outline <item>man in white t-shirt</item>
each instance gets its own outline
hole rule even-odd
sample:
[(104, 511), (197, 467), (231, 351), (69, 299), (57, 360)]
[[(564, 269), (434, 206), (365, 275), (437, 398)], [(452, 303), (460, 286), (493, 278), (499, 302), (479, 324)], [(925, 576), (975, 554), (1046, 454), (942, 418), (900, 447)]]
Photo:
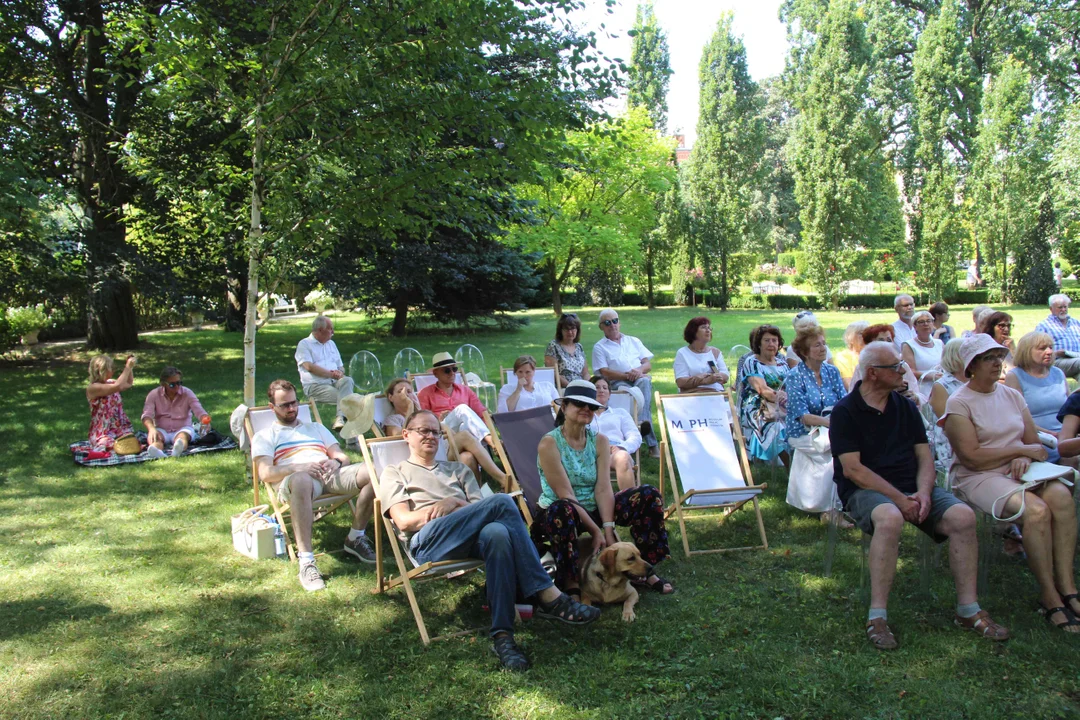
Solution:
[(275, 423), (255, 434), (251, 441), (251, 450), (260, 480), (271, 483), (281, 502), (290, 503), (291, 523), (299, 557), (299, 577), (301, 585), (308, 591), (322, 590), (326, 585), (315, 564), (311, 538), (313, 520), (312, 501), (325, 494), (356, 496), (352, 526), (344, 546), (345, 552), (365, 562), (374, 563), (376, 556), (365, 529), (373, 508), (374, 491), (365, 464), (353, 465), (331, 433), (321, 424), (314, 422), (301, 423), (298, 418), (299, 407), (294, 386), (289, 381), (280, 379), (271, 383), (267, 394), (275, 415)]
[(894, 309), (898, 316), (898, 320), (893, 323), (894, 333), (894, 345), (898, 350), (906, 340), (914, 339), (916, 335), (913, 325), (913, 318), (915, 311), (915, 302), (912, 296), (905, 294), (895, 296), (894, 303)]
[(659, 457), (658, 444), (651, 425), (651, 409), (652, 391), (650, 374), (652, 353), (635, 337), (623, 334), (620, 328), (618, 314), (611, 308), (601, 311), (598, 324), (605, 337), (594, 345), (592, 356), (593, 370), (607, 379), (611, 389), (636, 388), (641, 394), (638, 419), (641, 433), (649, 448), (651, 457)]
[(354, 380), (346, 375), (341, 356), (332, 338), (334, 333), (332, 321), (327, 317), (320, 315), (313, 321), (311, 334), (299, 342), (294, 357), (297, 363), (301, 382), (305, 395), (319, 403), (333, 403), (337, 405), (336, 417), (331, 429), (337, 431), (346, 423), (339, 401), (354, 392)]

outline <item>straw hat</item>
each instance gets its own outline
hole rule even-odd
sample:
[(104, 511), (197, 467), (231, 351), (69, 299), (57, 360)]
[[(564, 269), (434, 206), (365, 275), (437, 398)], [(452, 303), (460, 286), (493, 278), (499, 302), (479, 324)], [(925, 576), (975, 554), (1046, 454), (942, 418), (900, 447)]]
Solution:
[(447, 352), (442, 352), (434, 354), (432, 361), (431, 371), (432, 371), (445, 367), (457, 366), (457, 362), (451, 354)]
[(351, 393), (340, 400), (340, 411), (345, 417), (347, 421), (340, 431), (340, 437), (347, 439), (351, 439), (359, 436), (370, 430), (374, 419), (375, 403), (376, 394), (361, 395), (357, 393)]
[(565, 388), (563, 396), (553, 401), (561, 407), (565, 401), (572, 400), (590, 405), (595, 408), (599, 408), (606, 409), (606, 406), (596, 400), (596, 387), (592, 382), (581, 379), (571, 381)]
[(998, 343), (989, 335), (982, 333), (976, 333), (964, 338), (959, 351), (963, 373), (966, 374), (970, 364), (978, 356), (984, 353), (994, 350), (1002, 350), (1008, 353), (1008, 348)]

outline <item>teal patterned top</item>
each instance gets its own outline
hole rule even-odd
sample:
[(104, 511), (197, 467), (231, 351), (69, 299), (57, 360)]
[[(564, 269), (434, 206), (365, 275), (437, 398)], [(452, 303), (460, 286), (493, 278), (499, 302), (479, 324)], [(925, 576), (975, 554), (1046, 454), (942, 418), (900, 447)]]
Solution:
[[(577, 502), (588, 511), (596, 511), (595, 490), (597, 479), (597, 456), (594, 433), (586, 428), (586, 443), (584, 449), (580, 451), (574, 449), (567, 442), (559, 426), (545, 435), (555, 438), (564, 469), (568, 477)], [(542, 491), (538, 503), (539, 507), (545, 509), (559, 499), (546, 480), (538, 458), (537, 465), (540, 474)]]

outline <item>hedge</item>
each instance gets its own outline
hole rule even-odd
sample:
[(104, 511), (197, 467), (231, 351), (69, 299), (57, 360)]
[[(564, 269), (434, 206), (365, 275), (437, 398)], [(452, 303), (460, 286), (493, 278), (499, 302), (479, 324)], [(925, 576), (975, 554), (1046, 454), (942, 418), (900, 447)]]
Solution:
[[(792, 309), (804, 309), (816, 310), (824, 309), (816, 294), (800, 295), (751, 295), (732, 296), (729, 300), (729, 309), (787, 310)], [(895, 294), (853, 294), (840, 297), (839, 306), (844, 309), (893, 309)], [(945, 301), (950, 304), (985, 304), (989, 302), (987, 290), (959, 291)], [(623, 293), (620, 306), (647, 306), (645, 293), (637, 290)], [(675, 306), (674, 295), (669, 291), (655, 291), (657, 307)], [(913, 293), (917, 307), (927, 307), (931, 302), (927, 293)], [(709, 290), (697, 290), (696, 297), (699, 306), (709, 306)], [(1073, 288), (1063, 291), (1074, 300), (1080, 300), (1080, 288)], [(548, 296), (538, 307), (546, 307), (550, 301)]]

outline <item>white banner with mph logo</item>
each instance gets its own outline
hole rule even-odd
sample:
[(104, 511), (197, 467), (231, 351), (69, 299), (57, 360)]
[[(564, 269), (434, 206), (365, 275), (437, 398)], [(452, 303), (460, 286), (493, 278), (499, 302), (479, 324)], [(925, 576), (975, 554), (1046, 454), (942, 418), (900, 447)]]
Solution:
[(746, 487), (728, 419), (730, 415), (728, 401), (724, 396), (699, 396), (688, 394), (683, 396), (663, 398), (665, 420), (668, 424), (667, 432), (680, 477), (683, 495), (692, 490), (700, 491), (686, 500), (689, 505), (707, 505), (736, 502), (753, 497), (758, 491), (714, 493), (706, 492), (710, 490)]

